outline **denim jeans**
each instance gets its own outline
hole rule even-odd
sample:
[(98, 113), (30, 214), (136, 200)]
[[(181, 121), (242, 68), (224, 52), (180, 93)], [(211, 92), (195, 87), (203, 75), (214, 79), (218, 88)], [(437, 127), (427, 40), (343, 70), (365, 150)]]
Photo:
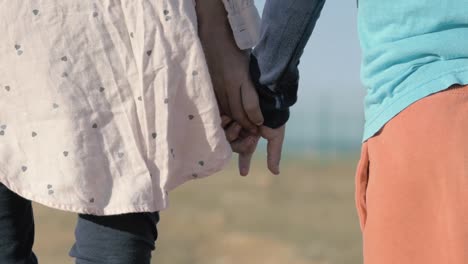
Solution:
[[(159, 221), (159, 212), (146, 212), (144, 213), (134, 213), (106, 216), (79, 214), (75, 232), (76, 241), (68, 253), (71, 257), (75, 258), (77, 264), (150, 264), (151, 254), (155, 248), (155, 244), (158, 234), (156, 225)], [(35, 264), (40, 263), (32, 250), (35, 232), (33, 211), (31, 201), (20, 196), (10, 190), (0, 183), (0, 264)]]

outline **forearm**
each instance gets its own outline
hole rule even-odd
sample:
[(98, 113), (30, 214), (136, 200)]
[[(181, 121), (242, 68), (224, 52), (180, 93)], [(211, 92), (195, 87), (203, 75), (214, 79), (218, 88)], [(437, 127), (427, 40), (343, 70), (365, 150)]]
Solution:
[(309, 39), (318, 18), (323, 7), (325, 0), (292, 0), (288, 1), (280, 0), (267, 0), (262, 17), (261, 34), (260, 40), (253, 53), (253, 55), (257, 58), (262, 75), (259, 82), (265, 85), (271, 85), (277, 82), (288, 69), (294, 69), (297, 65), (302, 54), (305, 46)]
[(216, 78), (221, 78), (223, 74), (214, 74), (224, 67), (228, 67), (229, 61), (234, 58), (230, 57), (237, 54), (230, 52), (226, 53), (225, 50), (236, 51), (240, 52), (237, 55), (244, 52), (236, 46), (233, 34), (227, 17), (227, 13), (221, 0), (197, 0), (196, 10), (197, 10), (198, 25), (199, 35), (212, 76), (213, 82), (223, 81)]
[(293, 0), (289, 1), (279, 0), (268, 0), (265, 6), (262, 19), (261, 37), (259, 42), (252, 54), (250, 70), (252, 78), (257, 88), (260, 99), (260, 103), (265, 120), (265, 125), (275, 128), (285, 124), (289, 117), (289, 107), (293, 105), (297, 100), (297, 93), (299, 82), (299, 75), (298, 66), (300, 58), (314, 28), (317, 20), (323, 7), (325, 0)]
[(229, 34), (229, 23), (227, 17), (227, 13), (225, 9), (221, 0), (196, 0), (196, 9), (198, 23), (199, 35), (204, 41), (214, 34), (218, 36), (222, 34), (225, 38), (228, 32)]

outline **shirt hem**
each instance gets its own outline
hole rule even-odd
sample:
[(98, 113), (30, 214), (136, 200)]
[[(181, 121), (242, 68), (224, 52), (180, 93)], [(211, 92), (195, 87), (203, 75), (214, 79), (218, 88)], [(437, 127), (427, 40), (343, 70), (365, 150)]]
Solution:
[[(11, 191), (24, 198), (50, 208), (73, 213), (88, 214), (100, 216), (123, 214), (130, 213), (153, 212), (161, 211), (167, 209), (169, 206), (168, 194), (164, 193), (160, 203), (155, 203), (154, 206), (135, 204), (129, 206), (102, 208), (96, 208), (84, 207), (67, 204), (50, 202), (44, 199), (42, 199), (30, 192), (21, 190), (9, 181), (5, 176), (9, 175), (0, 161), (0, 182)], [(184, 180), (175, 182), (171, 185), (166, 186), (165, 191), (169, 192), (181, 185), (193, 180), (200, 180), (208, 177), (226, 168), (229, 164), (232, 157), (232, 151), (228, 150), (218, 164), (198, 177), (199, 178), (188, 177)]]
[(178, 181), (175, 181), (171, 183), (166, 185), (164, 189), (169, 192), (182, 185), (189, 182), (194, 181), (201, 180), (205, 178), (207, 178), (225, 169), (229, 165), (232, 158), (232, 152), (229, 147), (226, 152), (222, 159), (220, 159), (218, 163), (210, 169), (203, 171), (205, 172), (201, 175), (197, 175), (197, 177), (193, 177), (192, 175), (187, 175), (189, 176), (185, 177)]
[(463, 68), (462, 70), (452, 71), (445, 74), (437, 78), (424, 82), (420, 85), (414, 85), (422, 88), (419, 89), (410, 90), (402, 96), (396, 99), (388, 105), (381, 106), (384, 109), (373, 116), (372, 120), (365, 125), (364, 131), (361, 143), (363, 143), (373, 136), (388, 122), (399, 113), (417, 101), (434, 93), (442, 91), (454, 84), (468, 84), (468, 68)]
[[(160, 205), (153, 206), (141, 205), (133, 205), (129, 207), (121, 207), (104, 209), (84, 207), (68, 205), (69, 204), (52, 203), (40, 198), (29, 192), (19, 190), (14, 184), (10, 184), (10, 182), (4, 178), (0, 178), (0, 182), (13, 192), (26, 199), (37, 203), (53, 209), (75, 213), (86, 214), (90, 214), (99, 216), (112, 215), (131, 213), (151, 212), (155, 212), (163, 210), (167, 208), (167, 200), (162, 201)], [(5, 173), (4, 169), (0, 169), (0, 172)]]

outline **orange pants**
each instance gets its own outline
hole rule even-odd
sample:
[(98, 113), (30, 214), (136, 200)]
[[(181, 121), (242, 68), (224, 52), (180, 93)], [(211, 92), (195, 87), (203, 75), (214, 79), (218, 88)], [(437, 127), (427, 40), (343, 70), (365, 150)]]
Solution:
[(361, 155), (356, 171), (355, 197), (363, 239), (364, 264), (468, 264), (468, 85), (462, 86), (457, 85), (418, 100), (393, 118), (375, 135), (362, 144)]

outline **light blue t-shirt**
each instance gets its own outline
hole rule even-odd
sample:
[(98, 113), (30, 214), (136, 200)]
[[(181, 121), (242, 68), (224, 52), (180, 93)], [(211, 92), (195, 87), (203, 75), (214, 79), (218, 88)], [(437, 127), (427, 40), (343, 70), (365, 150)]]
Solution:
[[(411, 104), (431, 94), (445, 89), (454, 84), (468, 84), (468, 0), (358, 0), (358, 24), (362, 53), (361, 80), (367, 92), (364, 102), (365, 124), (362, 142), (373, 136), (391, 119)], [(259, 92), (260, 104), (267, 124), (281, 125), (287, 121), (289, 107), (296, 103), (299, 74), (297, 68), (304, 48), (320, 15), (325, 0), (268, 0), (262, 18), (262, 32), (259, 44), (254, 50), (251, 65), (252, 78)], [(320, 74), (312, 72), (307, 74)]]
[(362, 58), (361, 78), (364, 86), (368, 91), (364, 101), (365, 125), (362, 143), (372, 136), (377, 132), (393, 117), (414, 102), (431, 94), (445, 89), (454, 84), (468, 84), (468, 0), (443, 0), (439, 1), (429, 0), (359, 0), (358, 27), (363, 57)]

